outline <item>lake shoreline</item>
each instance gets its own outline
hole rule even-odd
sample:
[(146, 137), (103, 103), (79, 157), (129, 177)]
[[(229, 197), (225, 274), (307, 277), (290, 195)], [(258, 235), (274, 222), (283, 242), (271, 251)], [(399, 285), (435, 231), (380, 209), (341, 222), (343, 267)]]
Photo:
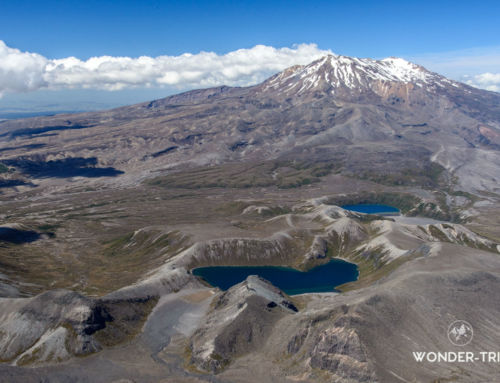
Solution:
[(340, 258), (332, 258), (328, 263), (317, 266), (307, 271), (302, 271), (288, 267), (280, 266), (216, 266), (195, 268), (191, 270), (192, 274), (202, 279), (211, 286), (219, 288), (224, 291), (246, 279), (250, 275), (257, 275), (271, 283), (282, 290), (289, 295), (295, 295), (311, 293), (341, 293), (335, 287), (358, 280), (359, 276), (359, 269), (356, 264)]

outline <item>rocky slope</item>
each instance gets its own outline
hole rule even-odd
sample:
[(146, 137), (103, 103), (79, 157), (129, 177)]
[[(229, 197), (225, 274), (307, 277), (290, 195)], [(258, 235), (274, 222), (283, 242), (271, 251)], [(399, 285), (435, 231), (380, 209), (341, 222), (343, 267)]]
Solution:
[[(378, 283), (367, 288), (340, 295), (318, 296), (313, 299), (306, 297), (307, 307), (292, 316), (286, 316), (275, 325), (278, 330), (274, 331), (261, 351), (262, 356), (258, 359), (248, 356), (236, 363), (247, 364), (249, 369), (257, 370), (257, 364), (268, 358), (280, 365), (290, 380), (303, 381), (365, 382), (438, 381), (474, 382), (494, 379), (496, 368), (495, 363), (417, 363), (413, 356), (413, 351), (461, 351), (478, 352), (496, 349), (500, 340), (497, 329), (498, 295), (490, 292), (500, 289), (500, 257), (484, 252), (475, 252), (453, 245), (445, 245), (440, 252), (409, 262)], [(475, 334), (473, 343), (463, 348), (452, 345), (447, 337), (447, 328), (455, 319), (468, 318), (473, 325)], [(229, 380), (235, 376), (229, 371), (225, 373)], [(491, 267), (487, 272), (484, 268), (485, 262)]]
[[(461, 225), (417, 218), (394, 219), (369, 216), (347, 211), (337, 206), (323, 204), (321, 198), (295, 206), (295, 213), (276, 216), (263, 221), (268, 230), (278, 230), (270, 239), (238, 238), (223, 238), (197, 242), (185, 248), (181, 247), (175, 255), (167, 257), (160, 251), (157, 256), (165, 262), (134, 283), (98, 299), (90, 298), (65, 290), (49, 291), (31, 298), (1, 298), (2, 314), (0, 359), (17, 364), (49, 363), (100, 351), (104, 347), (121, 342), (136, 331), (156, 302), (157, 297), (201, 284), (188, 272), (191, 268), (206, 265), (238, 264), (243, 265), (266, 264), (289, 264), (304, 268), (327, 261), (332, 255), (357, 262), (361, 269), (360, 280), (347, 286), (351, 289), (369, 285), (391, 272), (394, 264), (407, 262), (417, 257), (434, 255), (441, 252), (444, 244), (451, 243), (498, 254), (499, 250), (496, 243), (472, 232)], [(234, 334), (221, 336), (217, 350), (207, 351), (209, 344), (240, 320), (246, 323), (245, 328), (252, 329), (251, 322), (257, 326), (254, 330), (262, 336), (272, 329), (272, 323), (282, 317), (282, 310), (266, 306), (272, 302), (286, 310), (293, 309), (293, 305), (279, 291), (258, 279), (251, 279), (227, 292), (215, 304), (213, 313), (207, 316), (204, 328), (199, 330), (193, 349), (193, 362), (201, 368), (215, 372), (221, 368), (224, 360), (247, 351), (243, 345), (227, 350), (224, 345)], [(147, 228), (135, 233), (112, 248), (112, 254), (142, 254), (143, 247), (151, 251), (156, 248), (151, 246), (170, 234), (157, 229)], [(221, 357), (209, 359), (212, 352)]]
[[(161, 340), (162, 334), (170, 334), (172, 345), (165, 337), (165, 349), (154, 359), (141, 357), (147, 344), (141, 336), (127, 344), (104, 350), (95, 355), (62, 364), (28, 369), (0, 364), (0, 376), (8, 377), (10, 382), (33, 381), (34, 374), (49, 381), (86, 381), (105, 382), (127, 379), (134, 381), (154, 382), (159, 380), (192, 382), (209, 381), (222, 383), (259, 381), (266, 382), (355, 382), (448, 381), (464, 382), (494, 381), (497, 374), (497, 363), (442, 363), (416, 362), (412, 352), (453, 352), (464, 351), (477, 353), (495, 350), (500, 341), (498, 330), (498, 294), (491, 294), (500, 289), (500, 259), (498, 255), (451, 244), (443, 244), (439, 250), (408, 262), (376, 283), (364, 288), (341, 294), (309, 294), (293, 297), (296, 312), (286, 297), (266, 282), (253, 277), (225, 292), (214, 295), (209, 310), (192, 322), (193, 309), (200, 300), (206, 308), (206, 298), (178, 293), (166, 294), (142, 328), (147, 334), (155, 326), (154, 345)], [(473, 341), (465, 347), (454, 346), (447, 337), (448, 326), (457, 319), (467, 320), (474, 328)], [(179, 369), (179, 353), (198, 368), (217, 373), (208, 375), (198, 372), (187, 366), (187, 370)], [(189, 356), (182, 350), (186, 344), (190, 348)], [(168, 301), (177, 304), (168, 307)]]
[(211, 372), (218, 372), (226, 367), (234, 358), (260, 349), (264, 346), (273, 329), (273, 325), (284, 316), (298, 311), (294, 305), (283, 293), (266, 281), (256, 276), (249, 276), (247, 280), (233, 287), (216, 299), (213, 305), (213, 309), (208, 313), (205, 322), (193, 335), (190, 343), (191, 355), (191, 362), (196, 365), (199, 369)]
[[(393, 58), (378, 61), (337, 56), (327, 56), (306, 66), (292, 67), (256, 86), (245, 88), (222, 87), (190, 92), (147, 103), (100, 112), (0, 122), (2, 163), (14, 171), (4, 175), (4, 185), (28, 187), (71, 178), (77, 182), (102, 183), (106, 176), (108, 182), (131, 185), (170, 169), (211, 165), (234, 161), (260, 161), (264, 158), (273, 159), (335, 163), (341, 172), (377, 180), (434, 186), (442, 182), (466, 191), (495, 190), (498, 174), (500, 135), (500, 95), (480, 90), (450, 80), (401, 59)], [(491, 165), (481, 166), (485, 161)]]
[(122, 342), (137, 333), (145, 319), (157, 302), (157, 297), (144, 297), (140, 299), (92, 299), (71, 291), (63, 290), (52, 290), (29, 299), (23, 298), (0, 298), (1, 311), (0, 318), (0, 360), (17, 366), (58, 363), (76, 356), (85, 356), (99, 351), (106, 347)]

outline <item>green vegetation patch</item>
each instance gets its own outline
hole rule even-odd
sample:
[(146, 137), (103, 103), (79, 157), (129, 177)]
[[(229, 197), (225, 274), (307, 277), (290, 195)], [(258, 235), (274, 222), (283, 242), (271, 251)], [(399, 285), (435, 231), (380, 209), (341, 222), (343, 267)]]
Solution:
[(445, 172), (445, 168), (438, 164), (433, 162), (430, 162), (425, 164), (422, 168), (406, 168), (396, 171), (387, 171), (383, 172), (374, 170), (357, 173), (353, 173), (345, 174), (353, 177), (363, 179), (389, 186), (418, 186), (426, 188), (435, 188), (444, 185), (445, 181), (443, 176)]
[(337, 169), (336, 164), (329, 162), (287, 161), (270, 161), (250, 164), (234, 163), (198, 168), (175, 172), (146, 181), (150, 185), (171, 188), (197, 189), (206, 188), (246, 188), (275, 186), (282, 189), (296, 188), (314, 183)]
[(101, 292), (112, 291), (135, 282), (139, 276), (152, 269), (159, 266), (182, 247), (186, 238), (176, 232), (163, 233), (156, 230), (148, 230), (124, 235), (103, 244), (100, 252), (91, 259), (87, 270), (88, 284), (84, 292), (93, 295)]
[(429, 225), (429, 231), (433, 237), (434, 237), (440, 240), (438, 241), (445, 242), (450, 242), (450, 241), (446, 235), (434, 225)]
[(246, 208), (250, 206), (254, 206), (263, 207), (260, 212), (256, 211), (252, 213), (255, 215), (258, 215), (262, 217), (267, 218), (273, 217), (290, 213), (291, 211), (290, 207), (286, 206), (277, 206), (261, 201), (243, 201), (239, 201), (225, 202), (216, 207), (216, 211), (222, 213), (226, 215), (240, 215)]
[(403, 256), (389, 262), (384, 262), (380, 261), (381, 253), (373, 250), (369, 252), (362, 252), (346, 257), (347, 260), (357, 264), (359, 272), (359, 276), (357, 281), (350, 282), (340, 286), (337, 286), (336, 289), (342, 292), (355, 290), (369, 286), (380, 279), (390, 274), (405, 263), (421, 256), (421, 254), (415, 253), (408, 256)]
[(131, 339), (137, 335), (151, 312), (158, 302), (159, 298), (155, 296), (143, 298), (133, 299), (118, 301), (103, 302), (103, 307), (109, 315), (109, 319), (106, 323), (104, 328), (95, 332), (94, 337), (103, 345), (109, 347), (122, 343)]

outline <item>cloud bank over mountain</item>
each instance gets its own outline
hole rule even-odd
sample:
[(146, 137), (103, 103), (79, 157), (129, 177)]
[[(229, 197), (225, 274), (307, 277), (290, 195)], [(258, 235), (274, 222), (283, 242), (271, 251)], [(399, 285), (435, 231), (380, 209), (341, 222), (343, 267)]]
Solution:
[(500, 92), (500, 73), (490, 73), (489, 72), (473, 76), (471, 79), (465, 79), (467, 84), (488, 90), (498, 92)]
[[(195, 54), (186, 53), (179, 56), (137, 57), (118, 57), (106, 56), (94, 57), (84, 60), (73, 57), (58, 59), (50, 59), (36, 53), (24, 52), (8, 46), (0, 39), (0, 94), (30, 92), (42, 89), (60, 90), (65, 89), (96, 89), (113, 91), (134, 88), (160, 88), (167, 87), (181, 90), (222, 85), (239, 86), (247, 86), (261, 82), (269, 76), (290, 66), (298, 64), (307, 64), (316, 59), (332, 52), (328, 50), (319, 49), (316, 44), (302, 44), (289, 48), (275, 48), (270, 46), (258, 45), (248, 49), (241, 49), (220, 55), (213, 52), (202, 52)], [(423, 56), (409, 59), (440, 73), (473, 86), (494, 91), (500, 91), (500, 74), (496, 70), (500, 61), (500, 53), (468, 52), (463, 51)]]
[(45, 57), (35, 53), (22, 52), (19, 50), (8, 47), (4, 42), (0, 40), (0, 92), (23, 92), (36, 90), (49, 85), (44, 79), (45, 71), (48, 61)]
[(153, 87), (170, 86), (182, 88), (205, 87), (220, 85), (244, 86), (258, 83), (274, 73), (296, 64), (305, 64), (332, 52), (328, 50), (321, 50), (314, 44), (302, 44), (289, 48), (277, 48), (259, 45), (249, 49), (241, 49), (221, 55), (212, 52), (188, 53), (177, 56), (140, 57), (136, 58), (103, 56), (90, 58), (84, 61), (74, 57), (59, 59), (50, 59), (35, 53), (24, 52), (8, 46), (0, 39), (0, 92), (27, 92), (45, 88), (50, 89), (86, 88), (116, 90), (133, 87)]
[(500, 92), (500, 46), (494, 46), (490, 47), (481, 47), (454, 51), (433, 53), (405, 58), (411, 61), (422, 65), (428, 69), (475, 87), (492, 91)]

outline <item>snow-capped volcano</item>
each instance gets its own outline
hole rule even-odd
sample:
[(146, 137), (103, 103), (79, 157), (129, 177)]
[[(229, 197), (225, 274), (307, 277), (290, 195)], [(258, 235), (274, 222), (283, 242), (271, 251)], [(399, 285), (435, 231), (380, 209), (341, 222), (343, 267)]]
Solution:
[(438, 74), (431, 72), (420, 66), (399, 58), (392, 57), (381, 60), (363, 59), (337, 55), (329, 55), (304, 66), (294, 66), (272, 77), (263, 84), (263, 91), (276, 91), (280, 93), (288, 93), (301, 94), (305, 92), (319, 90), (328, 91), (332, 94), (336, 94), (339, 89), (364, 91), (368, 89), (380, 94), (382, 85), (392, 83), (412, 84), (412, 86), (424, 87), (447, 86), (451, 85), (458, 86), (459, 83), (453, 82)]

